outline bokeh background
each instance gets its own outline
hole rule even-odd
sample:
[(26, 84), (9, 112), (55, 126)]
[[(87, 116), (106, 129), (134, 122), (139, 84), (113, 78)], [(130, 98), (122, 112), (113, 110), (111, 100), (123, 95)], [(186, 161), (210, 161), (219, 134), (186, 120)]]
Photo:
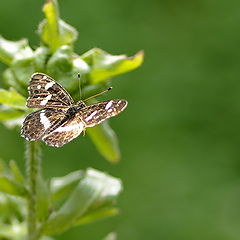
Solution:
[[(121, 212), (119, 216), (73, 229), (56, 238), (60, 240), (78, 239), (101, 240), (108, 232), (117, 231), (120, 240), (144, 240), (148, 239), (181, 240), (240, 240), (240, 234), (240, 64), (240, 2), (236, 0), (147, 0), (132, 1), (92, 0), (88, 1), (60, 0), (61, 17), (80, 31), (75, 50), (81, 54), (93, 47), (99, 47), (113, 54), (134, 54), (142, 48), (145, 52), (145, 61), (141, 68), (133, 72), (114, 78), (112, 82), (114, 89), (107, 97), (124, 98), (129, 101), (129, 108), (118, 117), (111, 120), (111, 125), (118, 134), (122, 151), (122, 161), (113, 166), (102, 158), (87, 137), (81, 137), (60, 149), (43, 147), (43, 169), (46, 177), (66, 175), (70, 171), (86, 168), (90, 166), (107, 172), (122, 179), (125, 187), (118, 203)], [(11, 40), (17, 40), (24, 37), (28, 38), (33, 47), (38, 45), (39, 40), (35, 31), (38, 24), (43, 17), (41, 10), (44, 1), (12, 0), (1, 1), (0, 14), (0, 34)], [(19, 132), (7, 130), (0, 125), (0, 157), (6, 160), (15, 159), (23, 168), (24, 164), (23, 158), (24, 140), (19, 136)], [(6, 67), (2, 63), (0, 71)], [(105, 99), (106, 95), (98, 99)]]

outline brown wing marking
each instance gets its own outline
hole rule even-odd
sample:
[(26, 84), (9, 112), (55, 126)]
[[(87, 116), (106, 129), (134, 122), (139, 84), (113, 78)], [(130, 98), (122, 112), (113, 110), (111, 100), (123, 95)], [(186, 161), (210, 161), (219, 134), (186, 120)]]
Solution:
[(67, 91), (58, 83), (52, 79), (52, 78), (45, 74), (41, 73), (36, 73), (31, 76), (31, 78), (28, 89), (29, 93), (29, 97), (27, 100), (27, 107), (32, 108), (61, 108), (68, 107), (73, 104), (74, 101)]
[(36, 140), (41, 139), (42, 136), (50, 131), (53, 131), (58, 125), (63, 123), (65, 121), (66, 117), (66, 112), (64, 111), (53, 109), (42, 109), (29, 114), (25, 119), (22, 125), (21, 132), (21, 136), (25, 138), (29, 141), (33, 141)]
[(128, 102), (126, 100), (120, 99), (122, 100), (116, 99), (118, 100), (108, 100), (87, 106), (83, 108), (78, 112), (79, 116), (82, 120), (85, 123), (86, 127), (92, 127), (102, 122), (107, 119), (117, 115), (123, 111), (127, 106)]
[(47, 145), (56, 147), (60, 147), (67, 143), (71, 141), (75, 138), (78, 137), (85, 128), (85, 126), (83, 122), (78, 118), (73, 118), (68, 120), (60, 126), (53, 131), (52, 131), (48, 134), (43, 136), (42, 139)]

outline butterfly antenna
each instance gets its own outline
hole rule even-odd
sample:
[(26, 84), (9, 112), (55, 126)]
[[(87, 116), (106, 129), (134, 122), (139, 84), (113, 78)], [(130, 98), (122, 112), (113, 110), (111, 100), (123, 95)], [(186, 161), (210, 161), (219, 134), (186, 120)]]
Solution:
[(77, 74), (78, 78), (78, 82), (79, 94), (79, 98), (81, 101), (82, 94), (81, 90), (80, 81), (81, 76), (80, 73)]
[(109, 87), (109, 88), (95, 95), (91, 96), (88, 98), (83, 100), (83, 101), (87, 101), (98, 96), (103, 94), (107, 92), (113, 88), (111, 87)]

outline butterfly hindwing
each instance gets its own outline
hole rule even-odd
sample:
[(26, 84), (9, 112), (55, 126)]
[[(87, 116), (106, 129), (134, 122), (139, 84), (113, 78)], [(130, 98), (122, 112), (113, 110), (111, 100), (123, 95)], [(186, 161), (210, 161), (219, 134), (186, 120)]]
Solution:
[(92, 127), (98, 124), (111, 117), (115, 116), (124, 110), (127, 106), (127, 101), (125, 100), (120, 100), (116, 99), (118, 100), (109, 100), (90, 105), (83, 108), (79, 111), (79, 115), (87, 127)]
[(42, 139), (47, 145), (56, 147), (60, 147), (69, 142), (80, 135), (81, 133), (85, 128), (84, 123), (78, 118), (70, 118), (64, 123), (60, 126), (54, 130), (50, 132), (50, 133), (43, 136)]
[(31, 141), (40, 139), (47, 133), (52, 131), (60, 125), (62, 125), (66, 119), (66, 112), (62, 110), (56, 109), (42, 109), (29, 114), (25, 119), (22, 126), (21, 131), (21, 136), (25, 137), (27, 140)]
[(47, 75), (42, 73), (36, 73), (31, 76), (31, 78), (28, 89), (29, 93), (29, 97), (27, 101), (27, 106), (30, 108), (62, 108), (67, 107), (73, 104), (73, 100), (72, 98), (65, 89), (60, 86), (57, 82)]

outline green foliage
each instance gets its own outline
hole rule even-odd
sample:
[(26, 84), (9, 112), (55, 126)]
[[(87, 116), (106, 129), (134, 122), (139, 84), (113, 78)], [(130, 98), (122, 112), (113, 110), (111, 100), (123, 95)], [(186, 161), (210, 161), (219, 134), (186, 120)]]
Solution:
[(2, 89), (0, 89), (0, 104), (3, 104), (16, 109), (21, 109), (26, 110), (26, 99), (17, 92), (14, 88), (10, 88), (10, 90), (9, 91)]
[(135, 56), (129, 58), (125, 55), (112, 55), (100, 49), (96, 48), (95, 48), (91, 50), (82, 55), (82, 59), (88, 63), (91, 67), (91, 71), (89, 74), (89, 80), (91, 84), (94, 84), (107, 81), (110, 77), (118, 75), (132, 70), (138, 67), (142, 63), (143, 59), (143, 51), (138, 52)]
[[(10, 161), (9, 166), (0, 160), (0, 208), (1, 212), (0, 219), (0, 238), (9, 239), (27, 239), (31, 240), (50, 239), (48, 235), (57, 234), (67, 230), (71, 227), (87, 223), (118, 214), (118, 209), (114, 206), (122, 187), (121, 181), (109, 175), (93, 169), (75, 171), (65, 176), (44, 180), (41, 171), (41, 154), (39, 142), (26, 143), (27, 149), (26, 153), (27, 165), (26, 177), (14, 161)], [(0, 36), (0, 60), (8, 66), (3, 75), (4, 83), (10, 90), (0, 89), (0, 120), (8, 127), (16, 127), (19, 131), (19, 126), (25, 117), (31, 110), (26, 107), (27, 88), (30, 77), (35, 72), (43, 72), (53, 77), (74, 96), (78, 93), (77, 73), (81, 73), (81, 87), (84, 98), (96, 93), (109, 85), (109, 81), (112, 77), (132, 70), (140, 66), (143, 61), (143, 51), (131, 57), (124, 55), (112, 55), (100, 49), (96, 48), (90, 50), (81, 56), (74, 52), (73, 44), (79, 34), (74, 28), (60, 19), (58, 5), (56, 0), (49, 0), (44, 4), (43, 11), (46, 18), (39, 24), (38, 31), (41, 41), (40, 47), (32, 49), (26, 39), (15, 41), (9, 41)], [(87, 133), (99, 152), (110, 162), (117, 162), (120, 157), (120, 151), (116, 134), (110, 127), (106, 120), (104, 123), (88, 130)], [(115, 234), (110, 234), (105, 239), (111, 240), (116, 239)]]
[[(57, 209), (52, 213), (47, 222), (43, 225), (42, 232), (45, 234), (52, 234), (62, 232), (75, 225), (83, 224), (88, 218), (88, 222), (104, 217), (109, 216), (116, 214), (116, 211), (113, 211), (113, 205), (116, 198), (121, 190), (121, 182), (117, 179), (93, 169), (88, 169), (80, 179), (76, 183), (73, 189), (69, 181), (72, 176), (76, 182), (77, 178), (73, 175), (65, 177), (61, 179), (61, 184), (65, 189), (70, 186), (70, 192), (69, 190), (67, 199), (64, 193), (62, 196), (60, 196), (64, 198), (64, 203)], [(105, 212), (100, 213), (100, 206), (105, 205)], [(113, 201), (108, 201), (111, 197)], [(93, 216), (93, 210), (96, 213)], [(98, 206), (96, 209), (96, 204)], [(98, 210), (98, 214), (96, 214)]]
[(117, 238), (117, 237), (116, 233), (112, 232), (108, 234), (103, 240), (116, 240)]
[[(15, 42), (6, 40), (2, 37), (0, 39), (0, 59), (10, 67), (4, 71), (3, 77), (5, 84), (12, 88), (8, 91), (0, 88), (0, 104), (7, 105), (7, 108), (0, 108), (0, 121), (4, 121), (7, 126), (19, 125), (21, 121), (29, 111), (25, 106), (26, 98), (28, 94), (26, 90), (31, 75), (37, 71), (46, 73), (53, 77), (74, 96), (77, 95), (78, 89), (77, 73), (81, 73), (81, 86), (84, 98), (88, 95), (90, 90), (91, 94), (96, 94), (101, 88), (106, 88), (111, 77), (130, 71), (140, 66), (143, 60), (143, 52), (138, 53), (132, 57), (128, 57), (125, 55), (112, 55), (100, 49), (96, 48), (90, 50), (81, 56), (74, 52), (73, 48), (73, 44), (77, 37), (77, 31), (72, 27), (63, 22), (59, 17), (59, 13), (58, 6), (56, 1), (49, 1), (42, 7), (46, 18), (40, 23), (38, 31), (42, 40), (42, 45), (34, 50), (28, 45), (28, 41), (25, 39)], [(116, 135), (109, 125), (105, 124), (104, 126), (98, 126), (88, 131), (89, 135), (99, 152), (108, 160), (114, 162), (118, 161), (120, 154)], [(14, 109), (20, 109), (25, 111), (17, 111)], [(105, 143), (102, 142), (104, 138)]]
[(39, 27), (39, 33), (41, 37), (43, 42), (49, 46), (52, 52), (56, 51), (58, 48), (64, 45), (71, 45), (77, 38), (78, 33), (77, 32), (73, 27), (67, 24), (62, 20), (59, 18), (59, 14), (58, 5), (56, 0), (52, 0), (45, 4), (43, 8), (44, 13), (46, 17), (40, 24)]
[[(76, 171), (63, 177), (54, 178), (50, 179), (50, 185), (39, 176), (36, 178), (37, 192), (36, 202), (37, 210), (37, 221), (40, 228), (36, 234), (42, 236), (60, 233), (68, 229), (73, 226), (84, 224), (117, 214), (118, 210), (114, 206), (116, 200), (122, 188), (121, 181), (109, 175), (93, 169), (89, 169), (85, 171)], [(10, 218), (16, 218), (21, 226), (21, 231), (26, 233), (26, 225), (25, 216), (27, 205), (21, 201), (28, 198), (28, 192), (25, 187), (23, 176), (15, 162), (11, 161), (8, 167), (1, 161), (0, 191), (0, 211), (3, 198), (7, 202), (4, 206), (5, 209), (0, 216), (0, 224), (5, 221), (6, 217), (10, 217), (9, 214), (14, 216)], [(6, 228), (11, 229), (11, 224), (5, 224)], [(12, 209), (8, 208), (11, 204)], [(1, 229), (0, 234), (1, 237)]]
[(99, 151), (105, 158), (111, 162), (115, 162), (119, 161), (120, 157), (120, 151), (116, 134), (111, 128), (109, 125), (108, 121), (106, 121), (101, 124), (95, 127), (88, 130), (88, 133), (90, 137), (94, 144), (98, 147)]

